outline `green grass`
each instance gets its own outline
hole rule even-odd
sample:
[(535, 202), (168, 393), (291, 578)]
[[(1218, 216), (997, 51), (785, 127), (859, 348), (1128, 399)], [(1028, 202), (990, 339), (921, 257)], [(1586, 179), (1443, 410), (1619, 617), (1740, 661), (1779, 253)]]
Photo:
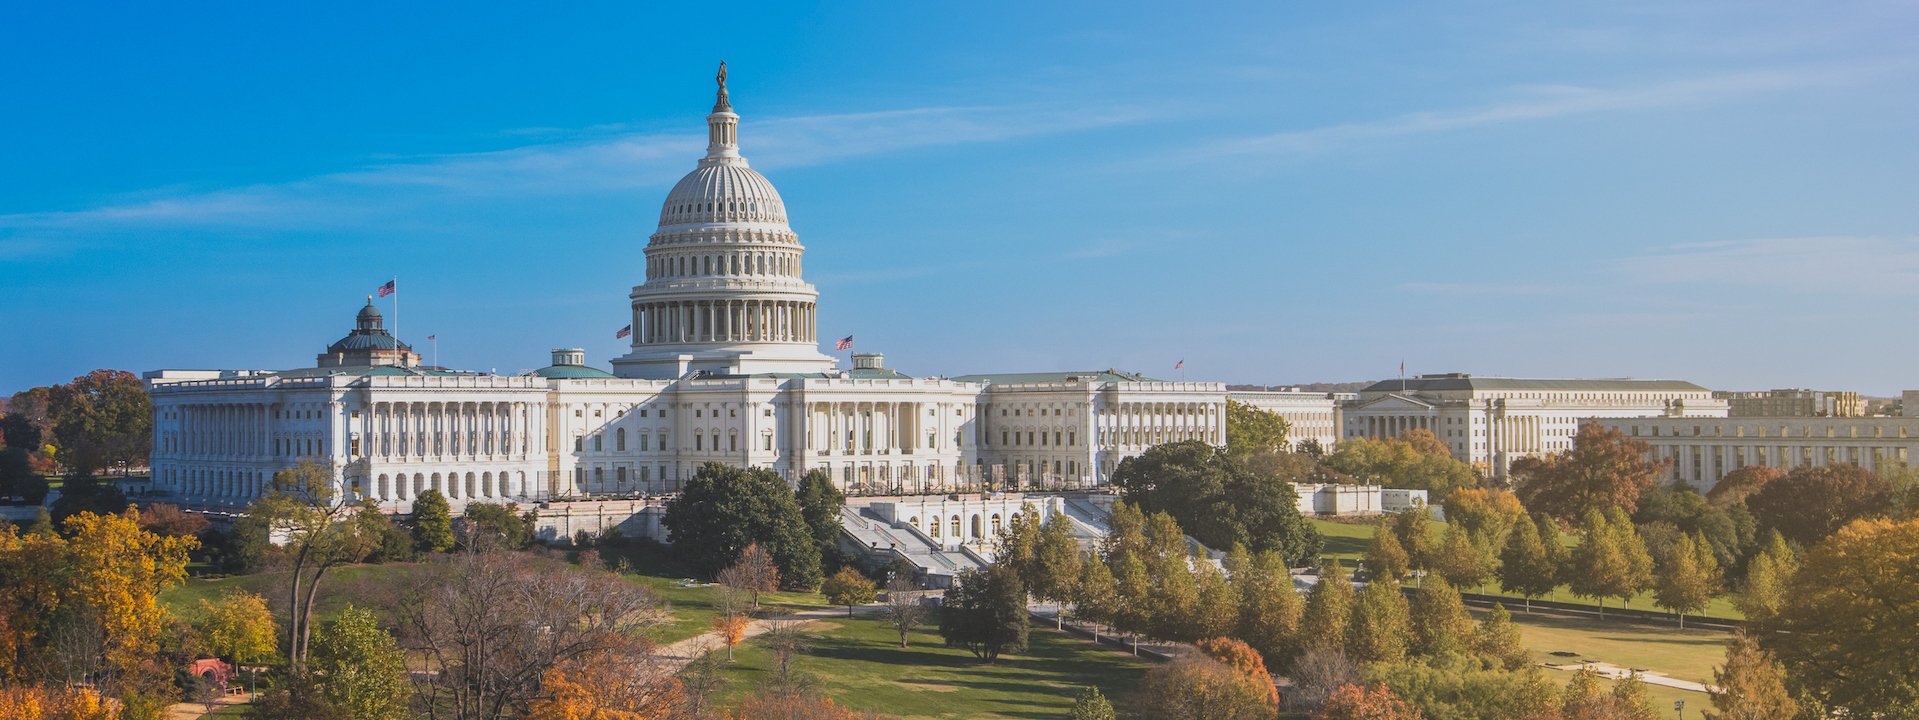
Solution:
[[(685, 586), (679, 579), (642, 575), (626, 575), (628, 579), (656, 592), (669, 607), (669, 622), (653, 630), (651, 637), (659, 643), (670, 643), (708, 633), (720, 612), (718, 606), (719, 588), (705, 585)], [(762, 594), (760, 602), (762, 610), (770, 614), (785, 610), (803, 610), (830, 607), (824, 597), (817, 593), (775, 592)]]
[[(1150, 663), (1079, 638), (1037, 627), (1032, 630), (1028, 653), (1001, 657), (996, 664), (980, 663), (965, 649), (945, 648), (930, 626), (910, 634), (910, 648), (899, 648), (893, 627), (873, 618), (819, 620), (805, 628), (813, 638), (813, 648), (796, 662), (800, 672), (817, 681), (820, 693), (853, 710), (880, 712), (904, 718), (1063, 718), (1084, 686), (1098, 685), (1109, 698), (1130, 692)], [(730, 707), (770, 678), (771, 656), (754, 640), (741, 645), (724, 674), (728, 682), (719, 702)]]
[[(1671, 627), (1635, 624), (1609, 620), (1602, 622), (1592, 619), (1514, 612), (1512, 616), (1521, 629), (1525, 644), (1538, 661), (1552, 662), (1599, 661), (1626, 667), (1658, 671), (1677, 679), (1711, 683), (1713, 668), (1723, 662), (1725, 646), (1731, 635), (1720, 631), (1689, 629), (1682, 631)], [(1561, 657), (1550, 654), (1559, 651), (1576, 653), (1578, 657)]]
[[(316, 613), (321, 618), (331, 617), (349, 604), (380, 610), (395, 606), (399, 593), (409, 586), (408, 577), (421, 566), (412, 562), (340, 566), (329, 571), (323, 581)], [(286, 575), (278, 572), (217, 578), (188, 578), (184, 584), (161, 592), (159, 602), (177, 616), (191, 621), (202, 616), (199, 600), (217, 601), (220, 596), (234, 589), (265, 595), (271, 601), (285, 592)]]
[(1336, 522), (1318, 518), (1308, 518), (1314, 528), (1318, 530), (1326, 542), (1320, 556), (1327, 558), (1338, 558), (1347, 569), (1355, 568), (1364, 556), (1374, 531), (1375, 522)]

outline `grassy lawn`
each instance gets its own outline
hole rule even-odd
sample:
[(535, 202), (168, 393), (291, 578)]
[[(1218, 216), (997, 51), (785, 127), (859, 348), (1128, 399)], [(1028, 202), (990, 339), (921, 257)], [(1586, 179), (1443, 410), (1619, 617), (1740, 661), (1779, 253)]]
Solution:
[[(419, 566), (410, 562), (340, 566), (329, 571), (322, 583), (321, 598), (315, 612), (323, 618), (336, 614), (349, 603), (377, 609), (393, 607), (401, 590), (409, 586), (408, 578)], [(192, 620), (202, 616), (199, 600), (217, 601), (220, 596), (234, 588), (260, 594), (271, 599), (284, 592), (285, 575), (277, 572), (219, 578), (188, 578), (184, 584), (162, 592), (158, 600), (177, 617)]]
[[(697, 636), (710, 631), (715, 618), (719, 615), (718, 602), (719, 588), (707, 585), (686, 586), (678, 579), (654, 576), (628, 574), (625, 578), (654, 590), (669, 607), (670, 622), (654, 630), (651, 637), (658, 642), (669, 643)], [(826, 599), (817, 593), (776, 592), (762, 594), (760, 603), (764, 610), (802, 610), (828, 607)]]
[[(1129, 693), (1149, 663), (1084, 640), (1036, 627), (1031, 632), (1029, 652), (1016, 656), (1002, 656), (996, 664), (982, 664), (964, 649), (944, 647), (931, 625), (911, 635), (909, 648), (898, 648), (895, 631), (878, 619), (837, 619), (819, 621), (807, 627), (815, 642), (811, 650), (797, 661), (798, 670), (817, 681), (821, 692), (842, 705), (860, 711), (875, 711), (906, 718), (1064, 718), (1077, 694), (1087, 685), (1098, 685), (1109, 698)], [(772, 659), (754, 640), (735, 650), (735, 662), (727, 668), (721, 704), (732, 705), (768, 680)]]
[[(1677, 679), (1711, 683), (1713, 668), (1723, 662), (1725, 645), (1731, 636), (1725, 632), (1689, 629), (1681, 631), (1676, 628), (1577, 618), (1552, 617), (1515, 612), (1512, 617), (1520, 627), (1527, 647), (1539, 661), (1566, 662), (1594, 660), (1626, 667), (1659, 671)], [(1576, 653), (1577, 657), (1553, 656), (1554, 651)]]

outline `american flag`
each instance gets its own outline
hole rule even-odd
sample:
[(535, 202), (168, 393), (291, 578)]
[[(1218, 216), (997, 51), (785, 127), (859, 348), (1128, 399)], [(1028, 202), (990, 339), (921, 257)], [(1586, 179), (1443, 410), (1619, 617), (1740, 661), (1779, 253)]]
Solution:
[(850, 335), (836, 341), (836, 351), (844, 351), (853, 349), (854, 345), (854, 337)]
[(426, 338), (431, 342), (436, 341), (437, 337), (436, 335), (430, 335)]
[(386, 297), (396, 293), (396, 285), (397, 279), (391, 280), (380, 286), (376, 291), (379, 297)]
[(1174, 368), (1176, 370), (1183, 369), (1184, 362), (1183, 358), (1176, 362)]
[(626, 338), (630, 336), (632, 331), (632, 326), (629, 324), (616, 332), (616, 339)]

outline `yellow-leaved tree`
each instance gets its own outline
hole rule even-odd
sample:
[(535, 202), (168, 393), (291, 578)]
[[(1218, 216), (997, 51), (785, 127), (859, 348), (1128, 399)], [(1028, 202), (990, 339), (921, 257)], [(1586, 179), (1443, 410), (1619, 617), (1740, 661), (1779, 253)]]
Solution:
[(90, 607), (97, 622), (108, 687), (133, 690), (114, 683), (137, 684), (133, 679), (147, 669), (159, 649), (159, 641), (168, 613), (158, 602), (158, 592), (184, 581), (189, 550), (199, 546), (193, 537), (166, 537), (140, 528), (138, 510), (130, 506), (123, 514), (103, 516), (84, 511), (67, 519), (65, 526), (71, 538), (68, 543), (70, 582), (66, 583), (67, 602)]
[(235, 589), (224, 594), (217, 603), (203, 599), (199, 601), (204, 616), (197, 626), (210, 649), (237, 664), (250, 664), (268, 661), (278, 652), (277, 625), (262, 595)]

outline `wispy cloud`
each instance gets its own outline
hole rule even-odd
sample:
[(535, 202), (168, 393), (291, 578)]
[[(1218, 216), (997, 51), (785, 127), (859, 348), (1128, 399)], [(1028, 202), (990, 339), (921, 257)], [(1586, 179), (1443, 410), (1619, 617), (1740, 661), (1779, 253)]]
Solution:
[(1555, 293), (1555, 288), (1547, 285), (1502, 283), (1469, 283), (1427, 282), (1421, 281), (1401, 283), (1397, 287), (1400, 291), (1409, 293), (1447, 297), (1493, 297), (1538, 296)]
[(1204, 156), (1267, 155), (1323, 151), (1366, 140), (1436, 133), (1573, 116), (1717, 102), (1740, 97), (1841, 82), (1878, 67), (1815, 67), (1761, 70), (1671, 80), (1631, 86), (1607, 88), (1565, 84), (1520, 86), (1509, 89), (1512, 98), (1478, 107), (1414, 112), (1384, 119), (1347, 123), (1238, 138), (1216, 143), (1200, 150)]
[[(704, 132), (634, 132), (606, 135), (607, 125), (576, 131), (540, 129), (537, 134), (568, 134), (589, 139), (541, 143), (497, 151), (417, 157), (293, 181), (183, 193), (152, 192), (143, 197), (81, 210), (0, 215), (0, 259), (56, 248), (86, 235), (159, 227), (334, 228), (385, 220), (402, 211), (448, 199), (527, 198), (619, 192), (668, 184), (691, 168), (704, 146)], [(1153, 115), (1124, 107), (1098, 110), (1006, 106), (917, 108), (861, 113), (748, 120), (742, 128), (742, 145), (757, 168), (810, 166), (934, 146), (997, 142), (1141, 121)]]
[(1614, 266), (1628, 279), (1650, 284), (1736, 286), (1771, 289), (1798, 297), (1823, 294), (1905, 297), (1919, 295), (1919, 237), (1866, 237), (1828, 236), (1734, 240), (1681, 244), (1617, 261)]

